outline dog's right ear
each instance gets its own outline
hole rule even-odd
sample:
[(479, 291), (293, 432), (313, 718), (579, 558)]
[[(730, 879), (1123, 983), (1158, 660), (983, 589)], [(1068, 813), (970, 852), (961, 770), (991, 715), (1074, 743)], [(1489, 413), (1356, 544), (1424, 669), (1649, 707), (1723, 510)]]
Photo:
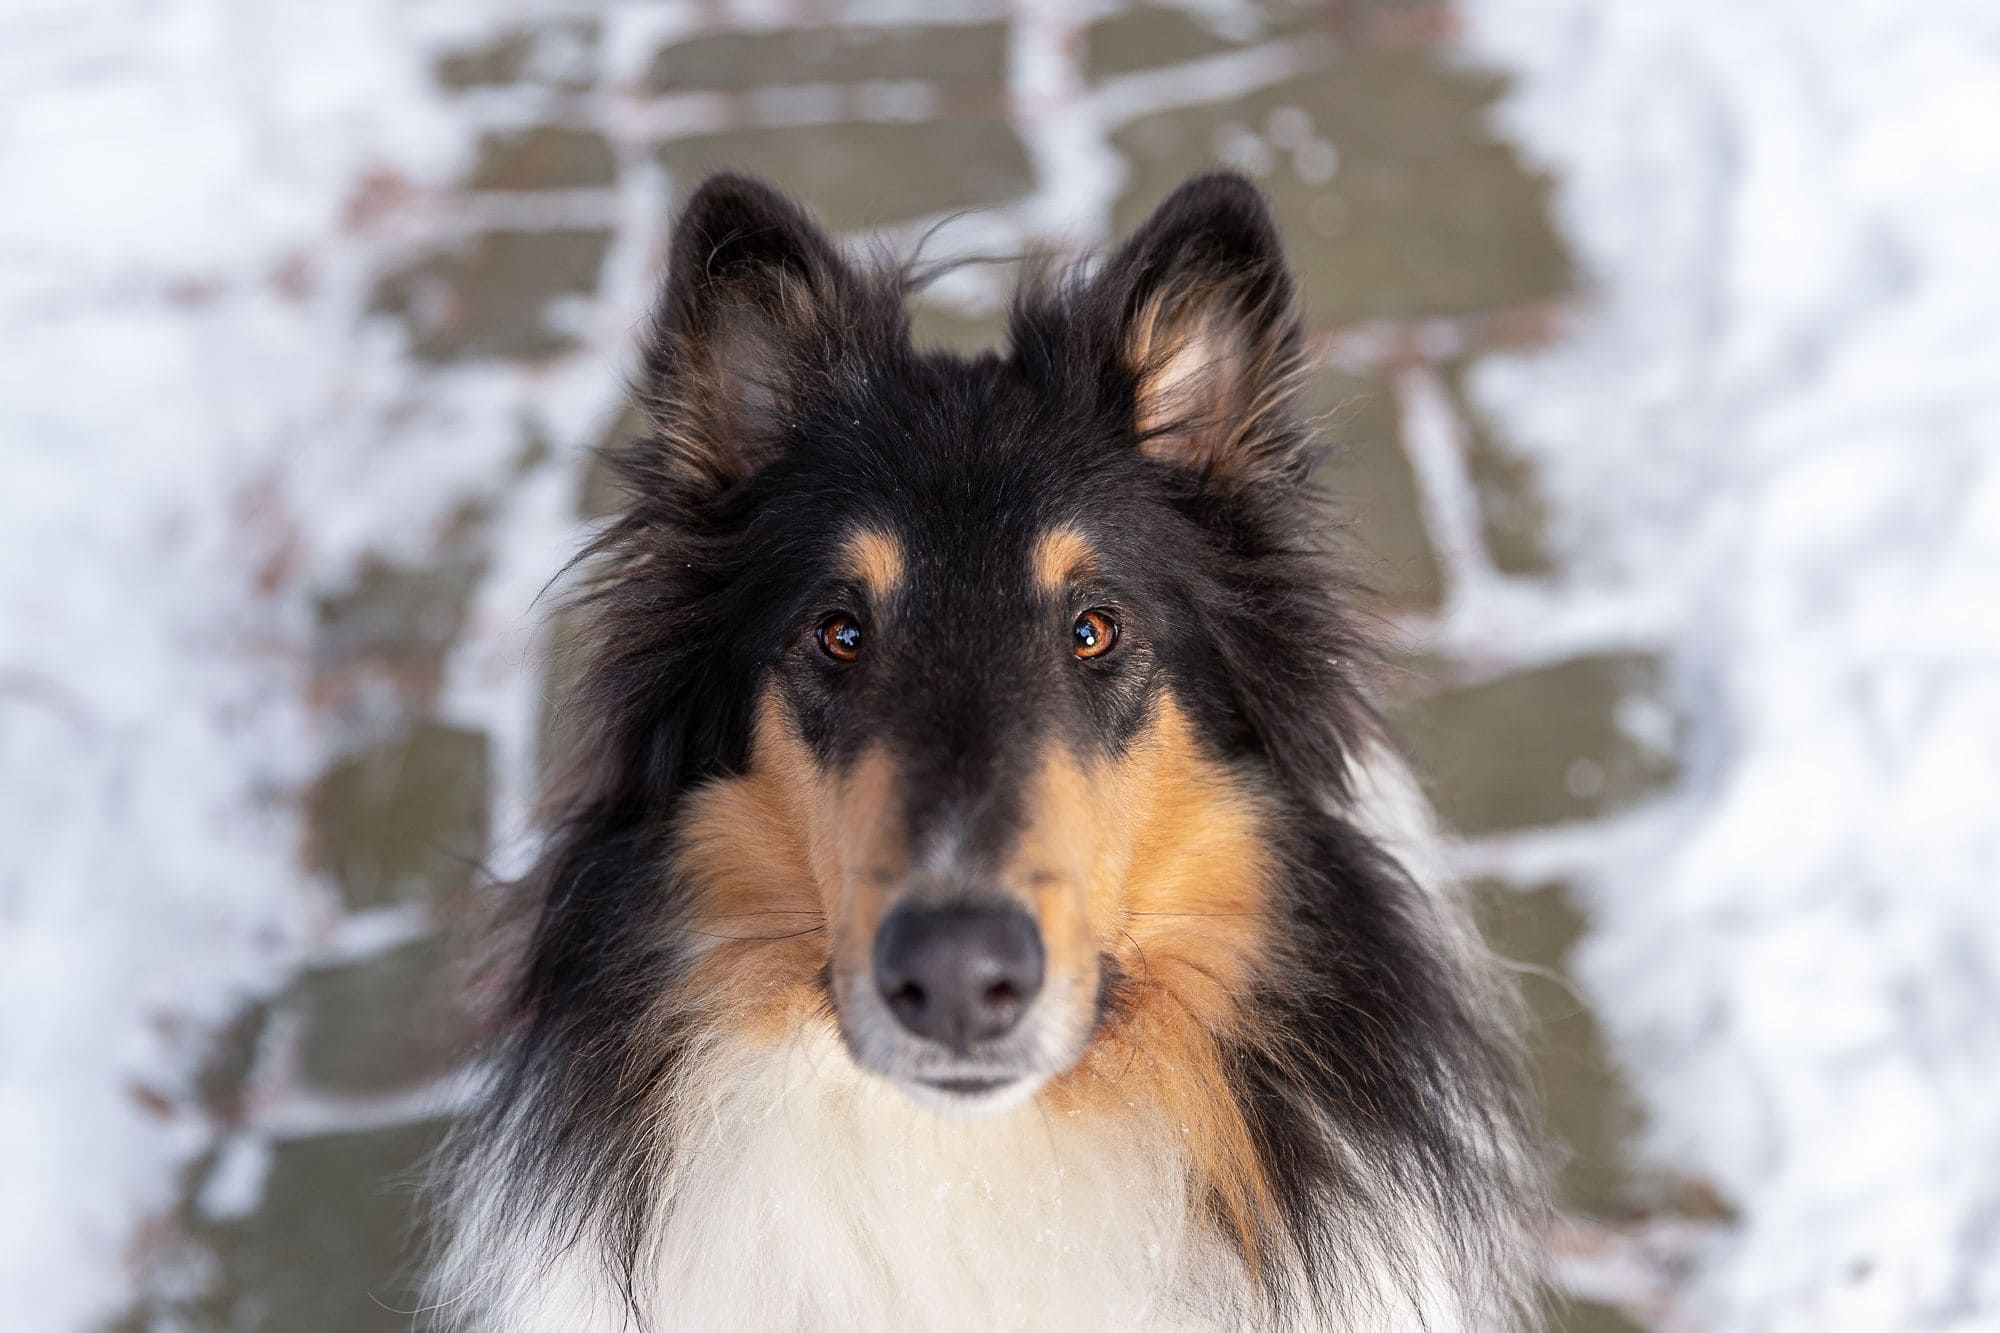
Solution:
[(793, 407), (832, 367), (842, 345), (842, 311), (855, 300), (856, 279), (829, 238), (803, 209), (768, 185), (743, 175), (721, 174), (709, 177), (686, 203), (674, 231), (664, 292), (654, 319), (639, 393), (669, 477), (695, 495), (712, 495), (759, 470), (773, 456)]
[(1172, 193), (1108, 263), (1098, 285), (1118, 319), (1113, 355), (1131, 385), (1130, 425), (1143, 454), (1225, 487), (1296, 483), (1307, 472), (1302, 438), (1294, 423), (1303, 342), (1295, 289), (1279, 233), (1263, 195), (1249, 180), (1231, 172), (1193, 177)]

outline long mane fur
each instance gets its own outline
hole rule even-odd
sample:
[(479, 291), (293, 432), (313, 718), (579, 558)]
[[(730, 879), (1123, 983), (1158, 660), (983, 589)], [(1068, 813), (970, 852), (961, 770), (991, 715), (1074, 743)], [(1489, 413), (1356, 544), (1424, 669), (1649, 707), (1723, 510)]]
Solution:
[[(1248, 1127), (1274, 1207), (1231, 1246), (1261, 1256), (1239, 1324), (1277, 1329), (1404, 1327), (1384, 1307), (1447, 1312), (1435, 1327), (1512, 1324), (1526, 1296), (1529, 1238), (1541, 1206), (1529, 1111), (1520, 1092), (1509, 999), (1445, 890), (1418, 880), (1374, 807), (1398, 773), (1368, 701), (1377, 653), (1352, 580), (1329, 548), (1324, 505), (1306, 480), (1316, 443), (1291, 403), (1302, 352), (1283, 272), (1244, 289), (1284, 308), (1256, 373), (1267, 384), (1256, 457), (1233, 477), (1162, 473), (1173, 507), (1201, 532), (1211, 557), (1187, 573), (1203, 636), (1217, 646), (1237, 728), (1229, 743), (1265, 777), (1282, 817), (1272, 832), (1281, 874), (1276, 951), (1229, 1031), (1216, 1034), (1229, 1089)], [(437, 1195), (444, 1239), (434, 1292), (441, 1325), (495, 1327), (494, 1302), (539, 1271), (600, 1271), (629, 1328), (657, 1326), (648, 1286), (677, 1150), (664, 1106), (712, 1036), (660, 1004), (686, 976), (690, 887), (677, 879), (670, 828), (689, 793), (746, 765), (761, 665), (739, 646), (745, 574), (779, 537), (761, 520), (756, 483), (721, 474), (692, 396), (717, 391), (681, 372), (727, 331), (663, 309), (644, 386), (654, 428), (614, 457), (628, 501), (579, 558), (560, 768), (548, 791), (545, 846), (531, 871), (507, 892), (515, 913), (488, 1091), (439, 1158)], [(1134, 317), (1144, 254), (1029, 282), (1010, 319), (1011, 368), (1056, 403), (1129, 405), (1147, 367), (1121, 364), (1110, 345)], [(900, 276), (804, 271), (794, 277), (806, 289), (833, 284), (849, 313), (837, 355), (794, 321), (790, 357), (808, 373), (906, 394), (936, 373), (908, 341)], [(963, 364), (979, 375), (1000, 373), (991, 357)]]

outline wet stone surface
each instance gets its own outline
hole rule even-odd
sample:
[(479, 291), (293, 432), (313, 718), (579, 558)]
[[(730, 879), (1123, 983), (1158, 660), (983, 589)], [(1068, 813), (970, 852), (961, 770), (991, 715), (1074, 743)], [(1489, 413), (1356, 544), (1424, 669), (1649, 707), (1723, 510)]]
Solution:
[(608, 140), (600, 132), (558, 127), (536, 127), (521, 131), (489, 133), (482, 139), (477, 163), (468, 184), (473, 190), (522, 191), (609, 187), (615, 177), (615, 160)]
[[(243, 1216), (209, 1217), (191, 1209), (184, 1243), (204, 1258), (184, 1277), (191, 1289), (132, 1327), (185, 1330), (191, 1333), (407, 1333), (420, 1302), (414, 1259), (422, 1251), (415, 1192), (424, 1164), (443, 1134), (443, 1123), (427, 1121), (381, 1129), (286, 1140), (269, 1146), (260, 1200)], [(264, 1149), (254, 1145), (234, 1150), (258, 1155)]]
[(911, 330), (914, 343), (921, 349), (933, 349), (954, 352), (967, 357), (990, 351), (1004, 354), (1006, 347), (1005, 309), (997, 306), (980, 314), (971, 314), (919, 297), (911, 306)]
[(711, 171), (733, 168), (758, 174), (812, 202), (815, 212), (833, 228), (848, 231), (903, 222), (934, 213), (1002, 203), (1032, 189), (1033, 179), (1022, 142), (1004, 121), (981, 119), (839, 124), (738, 130), (674, 141), (659, 149), (659, 159), (683, 190)]
[(203, 1111), (219, 1124), (232, 1125), (241, 1121), (246, 1111), (246, 1094), (250, 1077), (267, 1043), (272, 1006), (259, 1000), (244, 1006), (235, 1018), (210, 1035), (193, 1081), (193, 1091)]
[(324, 698), (332, 698), (359, 689), (361, 676), (383, 675), (408, 702), (421, 703), (434, 697), (441, 683), (445, 655), (462, 631), (469, 602), (486, 567), (485, 553), (458, 533), (435, 559), (426, 563), (394, 562), (377, 558), (366, 561), (349, 588), (322, 596), (317, 602), (312, 664)]
[(1546, 535), (1549, 515), (1531, 463), (1499, 437), (1488, 420), (1473, 405), (1465, 390), (1463, 368), (1458, 366), (1447, 379), (1460, 422), (1467, 455), (1467, 469), (1480, 509), (1482, 537), (1496, 567), (1504, 573), (1527, 577), (1548, 574), (1555, 566)]
[(472, 882), (486, 850), (488, 824), (489, 746), (484, 733), (426, 721), (412, 724), (405, 733), (359, 751), (337, 762), (320, 781), (313, 804), (314, 839), (350, 911), (407, 903), (433, 905)]
[(1269, 193), (1303, 283), (1308, 316), (1321, 323), (1467, 312), (1547, 299), (1569, 288), (1569, 262), (1549, 218), (1545, 185), (1487, 128), (1486, 111), (1501, 90), (1498, 81), (1401, 50), (1360, 50), (1342, 54), (1327, 67), (1232, 103), (1172, 111), (1139, 120), (1112, 139), (1133, 170), (1114, 220), (1120, 233), (1131, 229), (1194, 165), (1220, 162), (1250, 172)]
[(1244, 6), (1237, 12), (1202, 14), (1165, 6), (1146, 5), (1103, 19), (1091, 27), (1087, 35), (1086, 69), (1096, 78), (1147, 70), (1240, 50), (1246, 46), (1324, 27), (1332, 17), (1323, 5), (1271, 2)]
[(660, 50), (648, 72), (644, 85), (654, 93), (738, 89), (777, 85), (872, 81), (922, 81), (984, 86), (997, 94), (1005, 82), (1008, 38), (1004, 24), (991, 23), (958, 26), (812, 27), (779, 32), (717, 33), (684, 41)]
[(566, 92), (587, 88), (593, 79), (601, 28), (595, 19), (572, 19), (539, 25), (508, 27), (487, 39), (446, 51), (434, 64), (435, 77), (441, 88), (456, 91), (501, 87), (523, 83), (540, 83)]
[(1588, 925), (1571, 889), (1559, 883), (1520, 887), (1488, 882), (1473, 886), (1485, 937), (1498, 954), (1521, 967), (1516, 979), (1529, 1013), (1528, 1052), (1532, 1077), (1548, 1116), (1548, 1129), (1557, 1158), (1559, 1200), (1567, 1209), (1603, 1215), (1631, 1205), (1634, 1181), (1627, 1150), (1643, 1126), (1638, 1106), (1575, 982), (1570, 957)]
[(1372, 595), (1400, 610), (1435, 610), (1442, 597), (1441, 573), (1424, 527), (1416, 478), (1400, 445), (1398, 413), (1389, 387), (1379, 381), (1331, 371), (1316, 378), (1305, 403), (1333, 450), (1313, 480), (1325, 493), (1331, 516), (1342, 528), (1338, 541), (1349, 567)]
[(309, 969), (300, 975), (277, 1007), (299, 1023), (296, 1054), (298, 1076), (314, 1091), (366, 1095), (416, 1087), (449, 1073), (469, 1048), (473, 1025), (461, 998), (452, 947), (443, 936), (424, 937), (360, 961)]
[(627, 400), (584, 461), (577, 510), (579, 518), (595, 520), (606, 517), (623, 507), (627, 499), (623, 486), (610, 462), (610, 457), (644, 437), (650, 430), (644, 414), (637, 404)]
[(498, 230), (476, 234), (460, 247), (425, 256), (409, 266), (390, 273), (377, 284), (370, 312), (395, 317), (407, 327), (412, 352), (419, 360), (435, 362), (488, 358), (540, 359), (570, 349), (578, 343), (577, 334), (556, 317), (552, 307), (564, 298), (587, 298), (595, 292), (610, 237), (608, 232), (576, 229)]
[(1445, 821), (1461, 834), (1476, 835), (1598, 817), (1623, 809), (1669, 786), (1677, 772), (1671, 741), (1677, 726), (1665, 701), (1659, 663), (1643, 656), (1600, 656), (1575, 659), (1439, 693), (1399, 708), (1392, 718), (1412, 750), (1431, 797)]

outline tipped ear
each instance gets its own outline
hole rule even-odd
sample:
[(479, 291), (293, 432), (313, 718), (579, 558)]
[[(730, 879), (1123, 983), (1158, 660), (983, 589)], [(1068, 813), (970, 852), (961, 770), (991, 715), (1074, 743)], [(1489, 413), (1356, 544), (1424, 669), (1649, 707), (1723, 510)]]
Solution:
[(803, 209), (763, 182), (733, 174), (711, 175), (685, 204), (672, 238), (668, 274), (646, 355), (640, 395), (673, 475), (699, 492), (713, 492), (752, 474), (772, 457), (791, 407), (833, 366), (844, 312), (856, 299), (856, 279), (832, 242)]
[(1260, 191), (1241, 176), (1221, 173), (1192, 179), (1175, 191), (1114, 257), (1100, 279), (1114, 297), (1119, 323), (1114, 338), (1115, 355), (1133, 385), (1132, 426), (1142, 452), (1224, 484), (1296, 479), (1306, 468), (1294, 409), (1303, 351), (1294, 286), (1276, 228)]

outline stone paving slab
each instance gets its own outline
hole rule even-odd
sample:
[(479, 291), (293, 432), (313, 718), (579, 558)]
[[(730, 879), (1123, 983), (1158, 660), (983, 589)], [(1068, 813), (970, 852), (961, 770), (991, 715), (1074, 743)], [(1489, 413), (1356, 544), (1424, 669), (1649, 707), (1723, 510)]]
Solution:
[(1005, 309), (997, 305), (976, 314), (943, 303), (920, 292), (911, 304), (911, 330), (913, 342), (921, 349), (940, 349), (971, 356), (990, 350), (1001, 353), (1005, 348)]
[(1669, 710), (1658, 661), (1638, 655), (1604, 655), (1576, 658), (1441, 692), (1398, 708), (1392, 716), (1411, 749), (1432, 800), (1445, 821), (1461, 834), (1476, 835), (1596, 818), (1622, 810), (1666, 789), (1679, 772), (1671, 748), (1660, 749), (1650, 735), (1635, 734), (1632, 715), (1655, 716)]
[(1094, 79), (1155, 69), (1237, 51), (1249, 46), (1327, 26), (1333, 17), (1327, 6), (1274, 1), (1246, 5), (1227, 15), (1207, 18), (1179, 8), (1146, 4), (1105, 18), (1091, 26), (1085, 37), (1085, 68)]
[(564, 91), (580, 91), (592, 81), (602, 26), (593, 18), (575, 18), (542, 24), (509, 26), (487, 39), (450, 50), (439, 57), (434, 66), (435, 77), (441, 88), (457, 91), (503, 87), (524, 83), (540, 83)]
[(579, 336), (552, 316), (552, 308), (564, 297), (586, 298), (595, 292), (611, 237), (608, 232), (575, 228), (538, 230), (493, 230), (479, 233), (453, 248), (428, 254), (408, 266), (386, 274), (377, 287), (370, 310), (398, 319), (408, 330), (413, 355), (422, 362), (446, 362), (467, 359), (543, 359), (577, 347)]
[(1333, 452), (1313, 480), (1325, 492), (1331, 517), (1343, 526), (1338, 541), (1355, 576), (1385, 605), (1404, 611), (1434, 611), (1442, 598), (1442, 575), (1424, 526), (1419, 488), (1412, 467), (1400, 444), (1400, 424), (1393, 394), (1386, 383), (1341, 372), (1325, 372), (1314, 380), (1305, 408), (1317, 418)]
[(1571, 955), (1587, 927), (1574, 889), (1558, 882), (1522, 887), (1486, 882), (1473, 887), (1487, 938), (1497, 953), (1523, 967), (1516, 978), (1533, 1021), (1527, 1049), (1559, 1162), (1558, 1189), (1563, 1206), (1588, 1213), (1611, 1214), (1633, 1205), (1635, 1174), (1628, 1152), (1643, 1126), (1637, 1101), (1581, 995), (1571, 968)]
[(1468, 475), (1480, 507), (1482, 537), (1496, 568), (1506, 574), (1531, 577), (1552, 573), (1555, 562), (1547, 541), (1548, 510), (1530, 463), (1496, 434), (1490, 422), (1474, 407), (1464, 387), (1464, 367), (1462, 363), (1447, 372), (1447, 386), (1463, 430)]
[(401, 734), (359, 750), (335, 763), (313, 794), (312, 818), (316, 846), (351, 911), (407, 904), (432, 906), (472, 883), (485, 854), (489, 823), (489, 744), (483, 732), (419, 720)]
[(475, 190), (512, 191), (605, 188), (615, 183), (616, 163), (609, 140), (597, 130), (543, 126), (510, 132), (492, 132), (483, 137), (468, 188)]
[(999, 119), (946, 119), (741, 129), (673, 141), (659, 148), (658, 158), (683, 189), (716, 169), (741, 169), (764, 177), (807, 200), (830, 227), (844, 231), (886, 226), (938, 213), (1004, 203), (1033, 189), (1034, 180), (1023, 145), (1010, 125)]
[(426, 1160), (441, 1138), (443, 1126), (436, 1121), (294, 1139), (273, 1145), (259, 1207), (247, 1216), (220, 1221), (193, 1220), (188, 1240), (209, 1255), (212, 1265), (194, 1293), (166, 1303), (142, 1326), (214, 1333), (408, 1333), (419, 1299), (413, 1258), (421, 1251), (414, 1192)]
[(661, 49), (644, 79), (647, 90), (660, 93), (862, 81), (913, 81), (978, 85), (999, 91), (1005, 84), (1008, 34), (1004, 23), (943, 26), (818, 26), (771, 32), (722, 32), (687, 40)]
[(360, 677), (385, 678), (399, 696), (415, 705), (434, 699), (442, 683), (445, 655), (462, 634), (470, 600), (486, 570), (486, 555), (471, 538), (478, 519), (469, 512), (432, 560), (417, 562), (369, 559), (347, 587), (323, 593), (316, 601), (311, 665), (326, 705), (361, 689)]
[(1113, 215), (1118, 232), (1129, 230), (1189, 171), (1207, 165), (1232, 165), (1252, 174), (1269, 194), (1303, 281), (1308, 314), (1320, 324), (1465, 312), (1539, 302), (1568, 291), (1574, 277), (1548, 214), (1547, 188), (1490, 129), (1485, 115), (1501, 88), (1494, 78), (1437, 61), (1416, 50), (1363, 50), (1341, 53), (1324, 68), (1225, 104), (1192, 106), (1142, 118), (1111, 137), (1132, 170)]
[(297, 1075), (312, 1092), (366, 1097), (419, 1087), (444, 1077), (462, 1061), (476, 1027), (463, 999), (454, 942), (444, 935), (427, 935), (361, 960), (311, 968), (300, 974), (277, 1004), (279, 1012), (298, 1021), (295, 1055)]

